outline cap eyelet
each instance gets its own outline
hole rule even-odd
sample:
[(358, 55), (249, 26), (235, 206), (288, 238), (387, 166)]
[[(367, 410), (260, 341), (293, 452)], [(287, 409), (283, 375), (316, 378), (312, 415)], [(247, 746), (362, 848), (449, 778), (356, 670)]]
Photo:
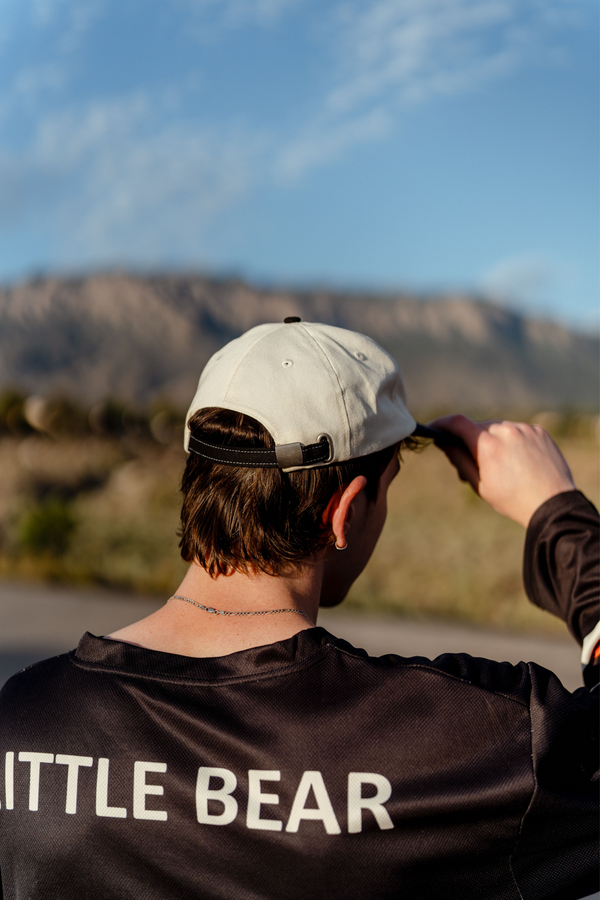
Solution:
[(368, 358), (363, 353), (359, 351), (355, 351), (354, 354), (356, 358), (360, 361), (364, 361)]
[(282, 367), (285, 368), (291, 368), (293, 365), (293, 361), (288, 359), (282, 361)]

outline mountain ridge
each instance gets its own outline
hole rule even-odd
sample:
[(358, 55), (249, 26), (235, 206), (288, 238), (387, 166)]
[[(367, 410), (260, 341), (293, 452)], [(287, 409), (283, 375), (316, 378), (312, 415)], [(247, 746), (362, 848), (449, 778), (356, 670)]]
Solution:
[(552, 321), (526, 317), (484, 299), (463, 294), (447, 294), (424, 299), (406, 293), (388, 294), (314, 289), (258, 288), (237, 278), (218, 278), (192, 274), (136, 275), (120, 272), (74, 277), (47, 276), (0, 289), (0, 384), (10, 384), (33, 394), (65, 393), (92, 402), (110, 395), (141, 404), (158, 395), (182, 407), (189, 401), (204, 363), (220, 346), (257, 324), (296, 315), (307, 321), (319, 321), (363, 332), (379, 342), (400, 361), (411, 405), (416, 409), (521, 410), (564, 408), (595, 412), (599, 401), (597, 377), (600, 342), (591, 336), (574, 333)]

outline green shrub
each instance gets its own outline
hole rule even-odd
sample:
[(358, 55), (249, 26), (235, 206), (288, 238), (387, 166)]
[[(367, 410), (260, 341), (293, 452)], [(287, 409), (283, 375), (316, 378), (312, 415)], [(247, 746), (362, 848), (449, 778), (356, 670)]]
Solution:
[(61, 497), (47, 497), (36, 505), (25, 512), (20, 520), (18, 532), (18, 540), (20, 549), (33, 555), (48, 554), (59, 556), (64, 554), (68, 548), (71, 536), (76, 524), (75, 518), (69, 504)]

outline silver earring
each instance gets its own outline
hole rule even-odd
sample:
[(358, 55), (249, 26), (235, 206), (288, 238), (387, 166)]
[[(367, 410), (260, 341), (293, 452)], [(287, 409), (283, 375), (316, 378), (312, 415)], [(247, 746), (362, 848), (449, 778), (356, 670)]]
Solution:
[(337, 540), (335, 544), (335, 549), (338, 550), (342, 551), (347, 549), (348, 545), (347, 542), (343, 545), (345, 546), (339, 546), (337, 542)]

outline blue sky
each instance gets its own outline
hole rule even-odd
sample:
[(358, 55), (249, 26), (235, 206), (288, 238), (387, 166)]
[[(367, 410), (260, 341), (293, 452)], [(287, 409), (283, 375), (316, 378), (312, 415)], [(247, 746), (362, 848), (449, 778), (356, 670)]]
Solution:
[(0, 10), (0, 279), (7, 281), (41, 271), (78, 271), (116, 266), (147, 269), (180, 268), (239, 274), (259, 282), (428, 291), (473, 289), (523, 310), (552, 316), (582, 329), (598, 323), (597, 6), (595, 0), (160, 0), (3, 0)]

